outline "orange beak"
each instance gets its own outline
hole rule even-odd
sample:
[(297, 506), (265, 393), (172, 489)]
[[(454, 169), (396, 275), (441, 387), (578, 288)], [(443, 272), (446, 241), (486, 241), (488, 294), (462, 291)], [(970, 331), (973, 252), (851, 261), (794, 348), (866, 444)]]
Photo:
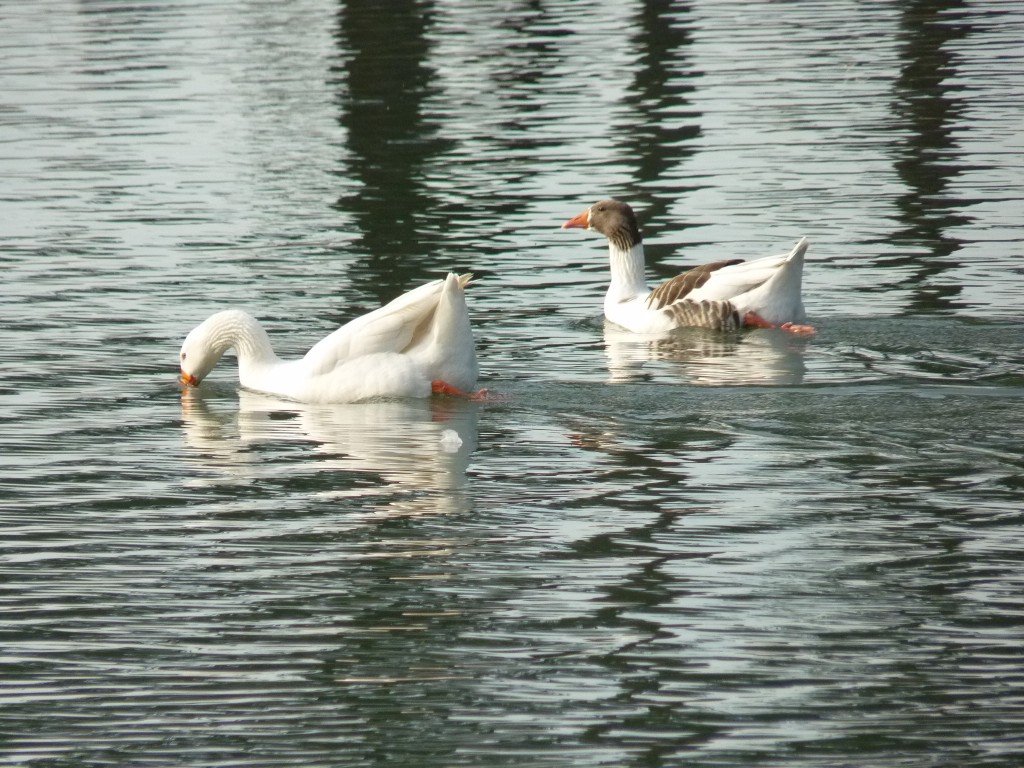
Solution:
[(562, 226), (562, 228), (579, 228), (588, 229), (589, 227), (590, 209), (588, 208), (574, 218), (566, 222)]
[(198, 386), (200, 382), (198, 378), (192, 374), (187, 373), (181, 370), (180, 381), (183, 384), (194, 386)]

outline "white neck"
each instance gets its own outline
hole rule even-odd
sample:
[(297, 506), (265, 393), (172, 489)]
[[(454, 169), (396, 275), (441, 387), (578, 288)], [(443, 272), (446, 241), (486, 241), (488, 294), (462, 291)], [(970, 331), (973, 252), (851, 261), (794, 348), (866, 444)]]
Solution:
[(644, 275), (645, 265), (643, 243), (638, 243), (626, 251), (609, 241), (609, 252), (611, 279), (605, 301), (617, 303), (634, 299), (649, 292)]
[(206, 321), (207, 328), (206, 339), (208, 345), (218, 358), (230, 348), (234, 348), (237, 354), (240, 380), (244, 383), (253, 373), (280, 362), (273, 350), (268, 336), (258, 321), (246, 313), (236, 310), (229, 310), (215, 314)]

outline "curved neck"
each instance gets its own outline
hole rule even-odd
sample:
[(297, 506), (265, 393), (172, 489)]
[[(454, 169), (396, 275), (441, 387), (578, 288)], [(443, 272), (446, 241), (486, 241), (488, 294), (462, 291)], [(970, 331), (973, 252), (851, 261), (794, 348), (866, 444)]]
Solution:
[(609, 239), (609, 252), (611, 279), (606, 300), (616, 302), (626, 301), (648, 292), (647, 286), (644, 274), (645, 264), (643, 246), (642, 242), (627, 248), (621, 246)]
[(207, 340), (211, 350), (218, 358), (231, 348), (236, 349), (241, 377), (244, 379), (247, 370), (279, 362), (265, 331), (256, 319), (244, 312), (237, 310), (228, 310), (215, 315), (208, 320)]

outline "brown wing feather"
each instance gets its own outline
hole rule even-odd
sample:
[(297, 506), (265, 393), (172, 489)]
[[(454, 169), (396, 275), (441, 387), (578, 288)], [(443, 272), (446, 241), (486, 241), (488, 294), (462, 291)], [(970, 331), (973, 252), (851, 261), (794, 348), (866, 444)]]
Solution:
[(743, 321), (735, 307), (729, 301), (696, 301), (684, 299), (673, 303), (662, 310), (673, 318), (678, 326), (683, 326), (707, 328), (717, 330), (737, 330), (743, 327)]
[(705, 264), (678, 275), (662, 283), (652, 291), (647, 300), (648, 306), (653, 309), (658, 309), (666, 307), (684, 298), (692, 291), (706, 283), (712, 272), (726, 266), (741, 263), (744, 259), (731, 259)]

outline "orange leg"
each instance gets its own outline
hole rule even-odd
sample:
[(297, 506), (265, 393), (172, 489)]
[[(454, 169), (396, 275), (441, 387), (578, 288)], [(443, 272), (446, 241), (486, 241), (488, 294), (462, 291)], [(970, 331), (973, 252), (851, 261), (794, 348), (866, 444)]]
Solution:
[(792, 323), (788, 322), (781, 325), (776, 325), (769, 322), (753, 312), (748, 312), (744, 318), (743, 325), (746, 327), (761, 328), (780, 329), (796, 335), (812, 335), (816, 334), (816, 329), (812, 326)]
[(474, 393), (466, 392), (446, 382), (440, 380), (436, 380), (431, 383), (433, 395), (445, 395), (463, 397), (470, 399), (485, 399), (488, 390), (484, 389)]

